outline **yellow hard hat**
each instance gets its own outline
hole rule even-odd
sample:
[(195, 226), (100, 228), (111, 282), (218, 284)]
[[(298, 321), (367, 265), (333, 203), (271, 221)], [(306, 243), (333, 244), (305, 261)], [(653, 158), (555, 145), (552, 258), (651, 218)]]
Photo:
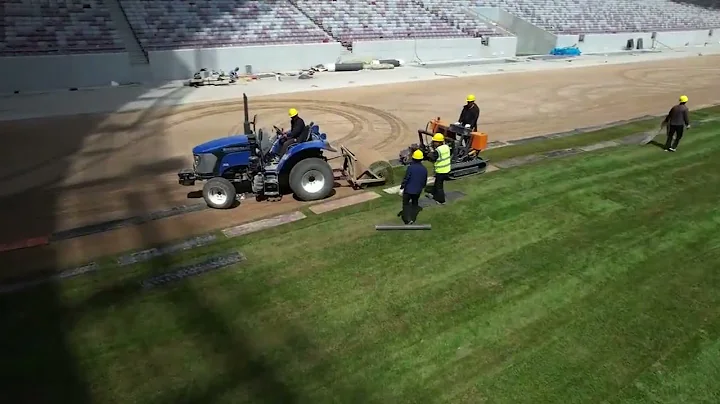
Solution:
[(422, 160), (424, 157), (424, 155), (422, 151), (418, 149), (419, 150), (415, 150), (412, 154), (412, 158), (416, 160)]
[(467, 102), (473, 102), (477, 99), (476, 98), (474, 94), (471, 94), (467, 96), (466, 99)]
[(444, 135), (440, 133), (437, 133), (432, 137), (432, 141), (440, 142), (444, 142)]
[(298, 111), (294, 108), (290, 108), (292, 109), (289, 109), (289, 116), (292, 117), (296, 116), (298, 115)]
[(682, 103), (684, 103), (688, 102), (688, 97), (686, 95), (682, 95), (679, 97), (679, 101)]

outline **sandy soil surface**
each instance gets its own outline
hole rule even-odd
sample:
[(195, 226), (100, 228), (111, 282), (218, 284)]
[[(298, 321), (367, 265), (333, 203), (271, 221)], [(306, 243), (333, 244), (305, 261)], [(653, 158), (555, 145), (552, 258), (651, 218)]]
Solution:
[[(354, 150), (374, 150), (388, 158), (396, 158), (400, 150), (416, 140), (418, 129), (434, 116), (456, 119), (467, 93), (476, 93), (481, 110), (481, 129), (489, 134), (491, 140), (507, 140), (601, 124), (648, 114), (662, 114), (674, 104), (681, 93), (689, 95), (691, 107), (720, 101), (720, 55), (665, 61), (507, 74), (294, 94), (251, 99), (251, 113), (257, 114), (261, 127), (288, 126), (287, 109), (295, 106), (306, 121), (315, 121), (336, 145), (343, 144)], [(0, 122), (0, 162), (0, 243), (40, 235), (85, 224), (196, 202), (188, 199), (188, 192), (196, 189), (177, 186), (176, 171), (190, 164), (190, 150), (196, 144), (221, 136), (242, 131), (242, 113), (239, 101), (169, 108), (165, 107), (134, 112)], [(295, 208), (299, 205), (287, 197), (280, 205), (260, 204), (223, 212), (201, 212), (158, 221), (149, 225), (66, 242), (67, 246), (55, 246), (41, 261), (50, 267), (67, 248), (76, 257), (101, 255), (181, 236), (185, 232), (195, 233)], [(22, 267), (25, 256), (32, 256), (32, 250), (0, 254), (0, 268)]]

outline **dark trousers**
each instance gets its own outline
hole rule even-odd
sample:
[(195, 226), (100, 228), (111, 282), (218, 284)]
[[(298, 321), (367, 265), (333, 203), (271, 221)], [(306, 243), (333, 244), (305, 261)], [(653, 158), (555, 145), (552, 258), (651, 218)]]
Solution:
[(667, 131), (667, 139), (665, 145), (665, 149), (676, 149), (679, 143), (683, 136), (684, 130), (684, 125), (669, 125)]
[(444, 183), (450, 175), (447, 173), (440, 174), (436, 173), (435, 178), (434, 184), (432, 188), (432, 194), (433, 198), (436, 202), (443, 203), (446, 201), (444, 189)]
[(296, 138), (287, 138), (283, 143), (282, 145), (279, 153), (279, 157), (282, 157), (287, 151), (290, 146), (297, 143), (298, 139)]
[(403, 193), (403, 200), (402, 219), (405, 224), (416, 221), (418, 214), (420, 210), (419, 203), (420, 194), (411, 194)]

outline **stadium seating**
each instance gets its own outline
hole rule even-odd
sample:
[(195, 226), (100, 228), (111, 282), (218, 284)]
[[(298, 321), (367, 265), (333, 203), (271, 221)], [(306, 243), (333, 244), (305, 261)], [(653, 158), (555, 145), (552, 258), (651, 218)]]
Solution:
[[(553, 33), (588, 33), (689, 30), (720, 28), (720, 10), (703, 8), (689, 4), (707, 0), (372, 0), (119, 0), (137, 38), (145, 50), (328, 42), (339, 40), (346, 44), (361, 40), (471, 37), (507, 34), (475, 13), (478, 7), (499, 7)], [(0, 56), (121, 51), (125, 49), (103, 0), (2, 0), (0, 11)]]
[(440, 15), (433, 16), (420, 2), (396, 0), (338, 0), (334, 1), (294, 0), (293, 2), (311, 18), (314, 22), (331, 32), (334, 37), (346, 42), (358, 40), (425, 38), (441, 38), (464, 37), (468, 36), (458, 25)]
[(109, 14), (102, 0), (55, 0), (51, 2), (34, 0), (2, 0), (3, 4), (0, 20), (0, 56), (79, 53), (96, 52), (123, 51), (124, 47), (113, 25)]
[(492, 26), (488, 22), (478, 17), (477, 13), (468, 4), (468, 0), (447, 0), (443, 1), (421, 0), (418, 3), (433, 16), (449, 22), (469, 36), (473, 37), (486, 36), (500, 36), (509, 34), (507, 32)]
[(316, 43), (332, 41), (329, 36), (287, 1), (239, 0), (168, 0), (164, 1), (146, 0), (121, 0), (120, 2), (136, 35), (146, 50), (261, 45), (300, 43)]
[(630, 0), (461, 0), (423, 0), (423, 2), (444, 10), (465, 10), (477, 7), (499, 7), (538, 26), (555, 33), (589, 33), (640, 32), (707, 29), (720, 27), (720, 12), (713, 10), (704, 10), (694, 6), (681, 4), (668, 0), (646, 0), (642, 1)]

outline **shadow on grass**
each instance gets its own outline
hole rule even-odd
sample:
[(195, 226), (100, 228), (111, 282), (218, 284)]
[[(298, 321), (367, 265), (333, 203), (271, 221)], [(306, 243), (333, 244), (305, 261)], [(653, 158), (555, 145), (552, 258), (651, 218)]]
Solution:
[(2, 322), (2, 332), (0, 336), (0, 343), (4, 348), (2, 361), (4, 365), (0, 369), (3, 402), (12, 403), (54, 403), (61, 396), (65, 402), (80, 403), (92, 403), (91, 395), (86, 382), (86, 375), (78, 363), (68, 339), (68, 332), (72, 322), (67, 313), (60, 305), (60, 296), (57, 284), (50, 283), (38, 286), (33, 293), (34, 299), (19, 303), (17, 299), (0, 298), (0, 314)]
[(658, 142), (654, 140), (653, 140), (648, 143), (648, 144), (659, 148), (664, 150), (665, 148), (665, 144), (660, 142)]

